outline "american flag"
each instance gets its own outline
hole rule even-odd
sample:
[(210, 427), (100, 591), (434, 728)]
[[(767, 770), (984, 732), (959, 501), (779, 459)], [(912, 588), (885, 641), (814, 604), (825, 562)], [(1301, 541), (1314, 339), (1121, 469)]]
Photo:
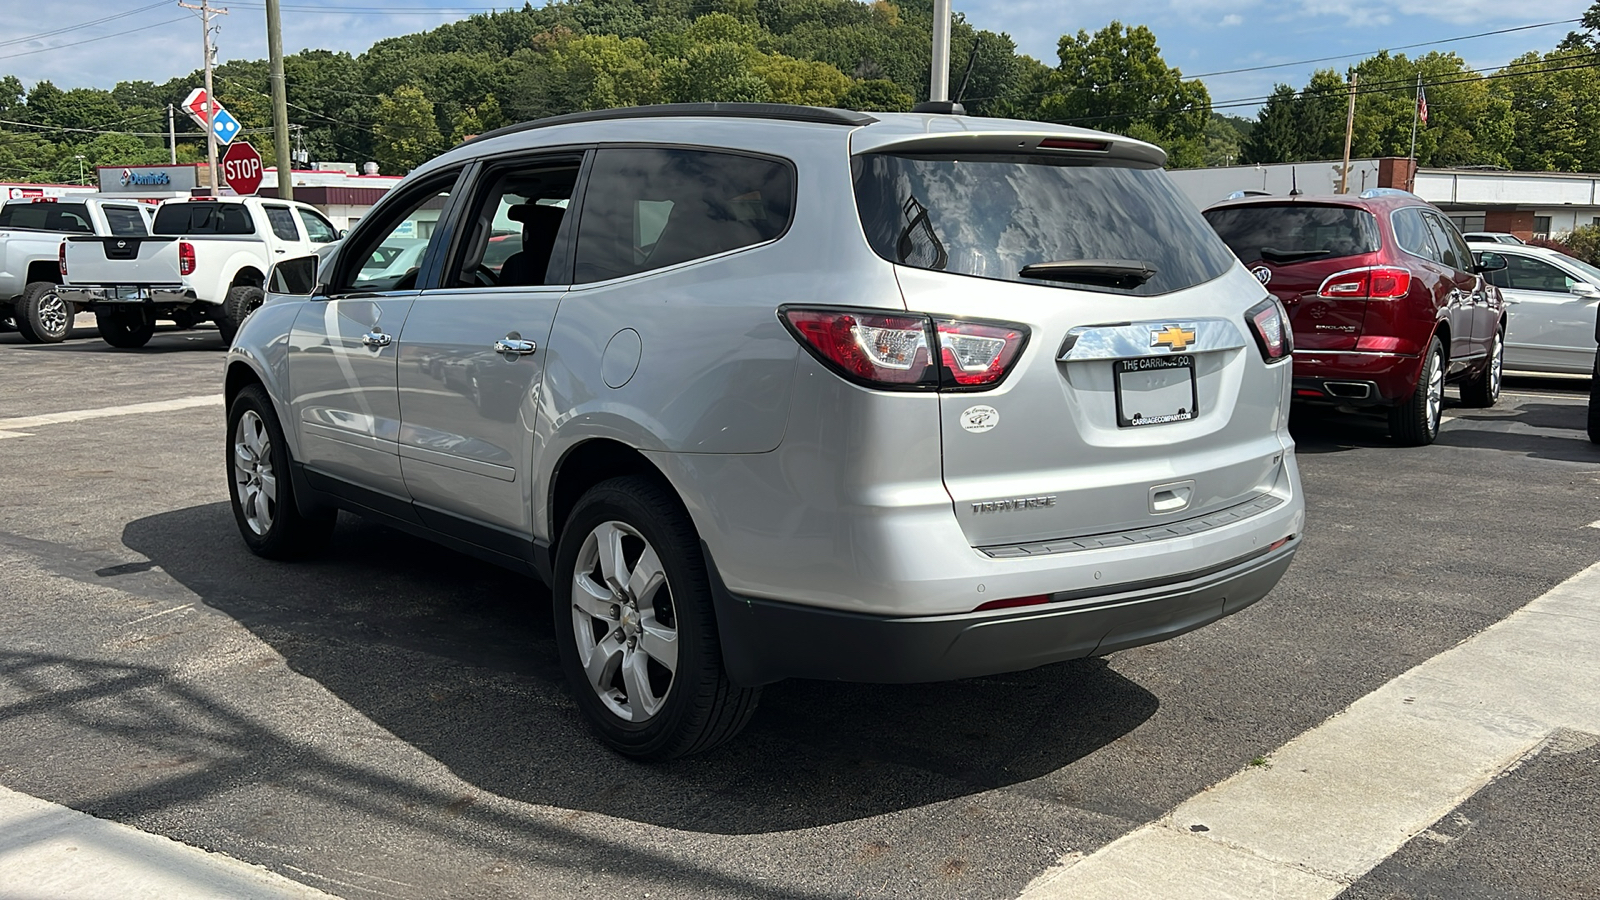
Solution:
[(1428, 120), (1428, 109), (1425, 90), (1419, 82), (1417, 97), (1417, 114), (1420, 121), (1425, 124)]

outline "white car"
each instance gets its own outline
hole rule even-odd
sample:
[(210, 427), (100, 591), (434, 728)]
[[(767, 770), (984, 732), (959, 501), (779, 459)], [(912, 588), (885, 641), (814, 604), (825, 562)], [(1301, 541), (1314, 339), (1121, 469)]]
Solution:
[(1513, 234), (1502, 232), (1469, 232), (1463, 234), (1464, 239), (1471, 243), (1493, 243), (1517, 245), (1525, 245), (1525, 241)]
[(1486, 256), (1498, 256), (1506, 261), (1506, 268), (1487, 272), (1484, 277), (1499, 288), (1510, 309), (1505, 345), (1505, 369), (1552, 373), (1589, 374), (1594, 371), (1596, 348), (1596, 320), (1600, 307), (1600, 268), (1553, 250), (1538, 247), (1497, 244), (1491, 247), (1479, 245), (1472, 250), (1480, 264)]

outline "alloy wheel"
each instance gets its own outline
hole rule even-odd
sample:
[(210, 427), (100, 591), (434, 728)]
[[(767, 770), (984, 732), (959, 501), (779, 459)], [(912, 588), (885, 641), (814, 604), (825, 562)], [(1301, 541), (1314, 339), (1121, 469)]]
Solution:
[(625, 721), (637, 724), (647, 722), (661, 711), (674, 685), (678, 661), (677, 619), (670, 586), (660, 556), (638, 530), (620, 520), (600, 523), (585, 537), (574, 566), (572, 590), (572, 618), (578, 656), (588, 684), (608, 711)]
[(49, 335), (64, 335), (70, 330), (72, 317), (69, 305), (56, 292), (50, 292), (41, 298), (38, 305), (38, 313), (39, 323)]
[(247, 525), (256, 535), (265, 536), (271, 530), (276, 513), (278, 486), (271, 459), (271, 439), (264, 420), (253, 410), (246, 410), (236, 425), (233, 446), (233, 477), (235, 493)]
[(1436, 433), (1441, 425), (1444, 380), (1444, 373), (1440, 356), (1436, 354), (1430, 358), (1430, 372), (1427, 390), (1427, 405), (1428, 427), (1430, 434)]

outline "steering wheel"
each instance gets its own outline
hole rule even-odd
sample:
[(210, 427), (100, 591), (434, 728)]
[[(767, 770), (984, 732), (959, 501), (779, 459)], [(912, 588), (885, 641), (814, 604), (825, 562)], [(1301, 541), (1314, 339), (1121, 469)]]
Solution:
[(484, 287), (490, 287), (497, 286), (499, 281), (499, 275), (492, 269), (486, 265), (480, 263), (473, 269), (473, 278), (476, 283), (475, 286)]

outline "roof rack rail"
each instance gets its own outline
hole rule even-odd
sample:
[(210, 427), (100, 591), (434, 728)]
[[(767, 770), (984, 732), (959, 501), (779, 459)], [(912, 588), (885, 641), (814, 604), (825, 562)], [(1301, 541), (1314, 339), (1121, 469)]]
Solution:
[(1373, 199), (1383, 197), (1406, 197), (1420, 199), (1414, 192), (1396, 188), (1380, 187), (1364, 190), (1358, 195), (1360, 199)]
[(772, 103), (705, 102), (701, 103), (677, 103), (587, 111), (558, 115), (507, 126), (484, 133), (464, 143), (470, 143), (535, 129), (575, 123), (642, 118), (709, 117), (753, 118), (850, 126), (864, 126), (878, 121), (876, 117), (860, 112), (831, 108)]

